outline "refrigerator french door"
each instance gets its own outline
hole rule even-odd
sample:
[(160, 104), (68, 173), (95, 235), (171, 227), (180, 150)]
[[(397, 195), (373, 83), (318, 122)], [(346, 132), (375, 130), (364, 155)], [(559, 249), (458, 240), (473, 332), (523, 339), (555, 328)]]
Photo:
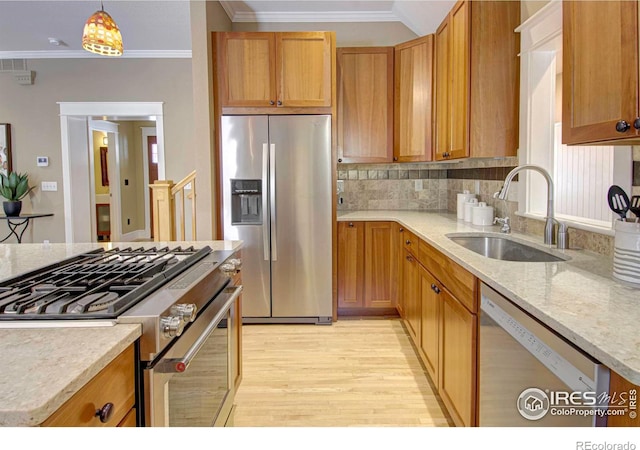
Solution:
[(248, 323), (291, 322), (330, 323), (332, 314), (331, 235), (331, 117), (327, 115), (262, 116), (223, 116), (221, 124), (222, 146), (222, 167), (224, 239), (243, 240), (243, 322)]

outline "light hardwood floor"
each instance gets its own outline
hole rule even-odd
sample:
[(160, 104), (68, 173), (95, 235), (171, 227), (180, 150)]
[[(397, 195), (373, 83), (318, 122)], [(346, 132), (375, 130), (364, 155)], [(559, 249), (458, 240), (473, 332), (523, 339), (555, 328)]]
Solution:
[(450, 422), (430, 384), (399, 319), (374, 320), (341, 320), (330, 326), (310, 325), (248, 325), (243, 327), (243, 379), (235, 399), (234, 426), (448, 426)]

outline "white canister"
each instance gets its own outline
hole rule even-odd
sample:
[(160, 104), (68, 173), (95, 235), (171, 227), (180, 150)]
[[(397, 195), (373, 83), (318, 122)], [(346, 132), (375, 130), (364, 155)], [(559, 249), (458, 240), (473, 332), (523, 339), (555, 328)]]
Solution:
[(493, 225), (494, 209), (492, 206), (487, 206), (486, 202), (479, 202), (477, 206), (472, 209), (472, 225), (484, 226)]
[(618, 279), (632, 283), (640, 284), (640, 223), (631, 222), (616, 220), (615, 225), (614, 255), (613, 262), (613, 276)]
[(464, 207), (467, 200), (471, 198), (475, 198), (475, 194), (471, 194), (468, 190), (464, 190), (463, 193), (457, 193), (457, 219), (464, 220)]
[(464, 207), (464, 221), (467, 222), (472, 222), (472, 209), (478, 206), (478, 202), (477, 198), (473, 197), (473, 198), (468, 199)]

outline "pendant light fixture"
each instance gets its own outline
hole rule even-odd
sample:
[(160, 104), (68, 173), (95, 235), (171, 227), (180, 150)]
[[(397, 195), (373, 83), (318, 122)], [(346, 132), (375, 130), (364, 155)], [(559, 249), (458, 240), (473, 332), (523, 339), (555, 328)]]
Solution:
[(101, 1), (101, 10), (95, 12), (87, 21), (84, 27), (82, 42), (83, 49), (93, 53), (108, 56), (121, 56), (123, 52), (123, 46), (122, 37), (119, 29), (112, 17), (105, 10)]

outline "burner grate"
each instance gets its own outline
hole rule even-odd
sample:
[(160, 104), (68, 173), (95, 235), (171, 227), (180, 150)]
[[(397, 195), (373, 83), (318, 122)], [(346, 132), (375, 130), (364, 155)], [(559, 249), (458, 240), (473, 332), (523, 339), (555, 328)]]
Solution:
[(86, 253), (62, 262), (40, 269), (0, 283), (0, 320), (35, 318), (113, 318), (180, 273), (203, 258), (212, 251), (208, 246), (198, 250), (192, 246), (185, 248), (119, 248)]

